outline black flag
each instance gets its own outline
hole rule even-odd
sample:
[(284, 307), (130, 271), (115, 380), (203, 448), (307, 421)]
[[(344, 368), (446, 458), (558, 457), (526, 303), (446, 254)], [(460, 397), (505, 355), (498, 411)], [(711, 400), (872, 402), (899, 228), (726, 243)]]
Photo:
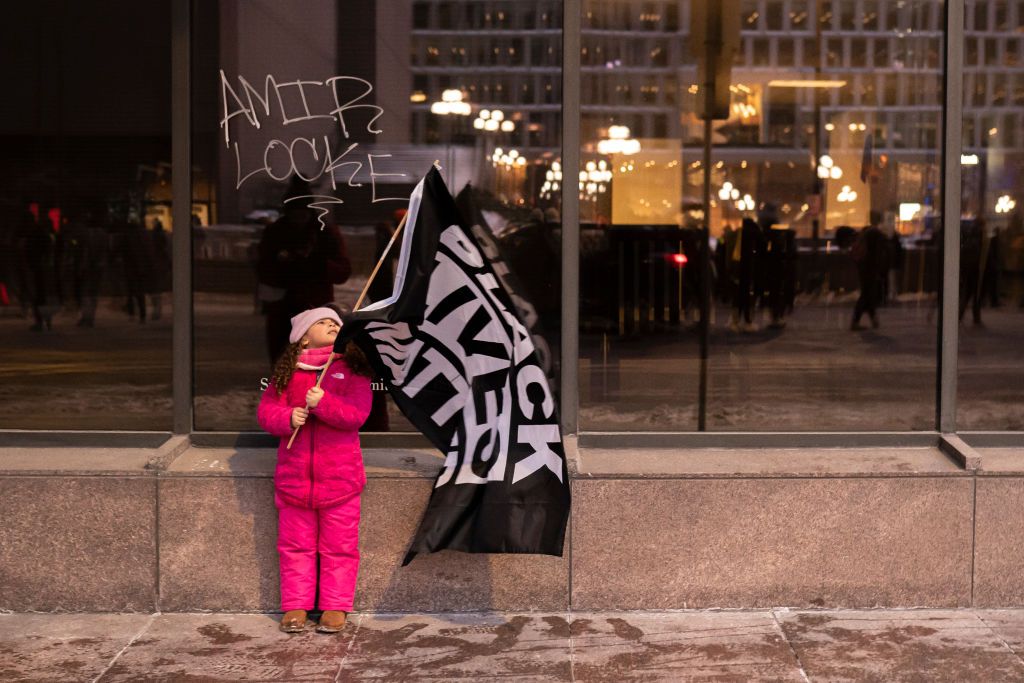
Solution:
[(437, 169), (433, 167), (412, 193), (392, 296), (347, 316), (335, 348), (339, 353), (350, 338), (362, 349), (403, 413), (447, 457), (404, 565), (418, 553), (446, 549), (483, 553), (540, 553), (561, 556), (570, 503), (567, 469), (554, 397), (529, 332), (474, 232), (466, 227)]

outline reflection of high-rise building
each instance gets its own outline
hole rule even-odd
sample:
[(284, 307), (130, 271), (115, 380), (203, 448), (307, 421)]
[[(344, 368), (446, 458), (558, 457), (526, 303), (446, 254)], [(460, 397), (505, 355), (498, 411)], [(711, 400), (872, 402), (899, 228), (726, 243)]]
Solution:
[[(937, 200), (942, 106), (943, 3), (932, 0), (867, 0), (857, 3), (832, 0), (745, 0), (742, 4), (742, 43), (733, 72), (733, 118), (715, 127), (716, 158), (757, 175), (747, 183), (793, 184), (778, 191), (800, 201), (813, 184), (815, 135), (820, 142), (819, 154), (832, 151), (851, 160), (861, 154), (869, 136), (873, 153), (888, 165), (888, 173), (902, 173), (900, 188), (927, 202)], [(501, 108), (524, 123), (502, 141), (516, 147), (559, 147), (561, 3), (551, 2), (420, 0), (413, 4), (411, 60), (413, 87), (412, 139), (418, 142), (469, 142), (473, 131), (429, 112), (431, 104), (447, 87), (463, 90), (474, 107)], [(635, 138), (679, 138), (688, 160), (698, 159), (703, 127), (693, 115), (696, 68), (689, 43), (690, 1), (684, 0), (639, 3), (622, 0), (588, 0), (583, 3), (581, 61), (582, 144), (594, 146), (612, 124), (627, 125)], [(974, 154), (997, 146), (1003, 150), (1024, 145), (1017, 132), (1022, 122), (1024, 84), (1019, 27), (1024, 19), (1017, 4), (967, 1), (965, 68), (965, 151)], [(799, 171), (781, 177), (770, 172), (774, 164)], [(895, 195), (875, 198), (889, 207), (907, 198)], [(823, 87), (794, 87), (813, 80)]]
[(494, 143), (523, 150), (556, 149), (560, 146), (562, 7), (560, 2), (548, 0), (478, 2), (429, 0), (413, 2), (410, 56), (413, 82), (411, 95), (413, 141), (423, 143), (470, 142), (477, 136), (492, 132), (473, 128), (473, 117), (444, 117), (431, 114), (431, 105), (448, 89), (461, 90), (474, 110), (501, 111), (504, 120), (512, 120), (512, 131), (493, 130)]

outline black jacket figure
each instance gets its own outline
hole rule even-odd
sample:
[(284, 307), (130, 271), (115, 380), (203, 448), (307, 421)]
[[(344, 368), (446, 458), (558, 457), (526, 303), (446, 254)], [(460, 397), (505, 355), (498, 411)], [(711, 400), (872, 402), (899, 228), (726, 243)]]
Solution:
[(868, 314), (875, 329), (879, 326), (877, 308), (884, 291), (884, 284), (888, 271), (888, 240), (878, 227), (880, 216), (872, 211), (870, 225), (862, 231), (853, 247), (852, 252), (857, 268), (860, 285), (860, 294), (855, 307), (850, 329), (859, 329), (861, 319), (864, 313)]
[(328, 304), (334, 300), (333, 285), (345, 282), (351, 274), (351, 267), (342, 236), (337, 227), (324, 216), (322, 225), (318, 210), (310, 206), (308, 196), (314, 194), (308, 184), (294, 177), (285, 197), (283, 215), (264, 230), (258, 249), (257, 276), (263, 310), (266, 316), (266, 342), (271, 364), (275, 362), (287, 347), (291, 317), (304, 310)]
[(52, 318), (59, 308), (59, 290), (57, 284), (55, 258), (56, 236), (45, 216), (40, 219), (33, 211), (26, 211), (22, 217), (18, 232), (18, 240), (19, 252), (28, 269), (31, 292), (32, 310), (35, 322), (31, 329), (37, 331), (51, 328)]
[(744, 218), (738, 235), (737, 243), (732, 248), (732, 252), (728, 255), (735, 267), (736, 273), (735, 323), (744, 324), (749, 328), (753, 327), (752, 312), (755, 304), (762, 291), (761, 263), (765, 248), (764, 238), (761, 229), (755, 221), (749, 218)]

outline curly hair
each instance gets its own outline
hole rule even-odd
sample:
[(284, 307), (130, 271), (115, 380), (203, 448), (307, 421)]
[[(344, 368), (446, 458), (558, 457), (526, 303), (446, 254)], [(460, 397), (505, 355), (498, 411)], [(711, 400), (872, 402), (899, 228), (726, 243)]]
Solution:
[(271, 383), (276, 389), (279, 394), (283, 394), (287, 385), (291, 379), (297, 366), (298, 360), (304, 348), (302, 342), (297, 342), (289, 345), (275, 364), (271, 380)]
[[(298, 360), (305, 347), (300, 341), (289, 345), (275, 364), (271, 381), (278, 393), (283, 393), (292, 377), (297, 366)], [(346, 363), (353, 373), (369, 377), (373, 377), (373, 372), (365, 355), (360, 348), (349, 340), (342, 355)]]
[(349, 341), (346, 346), (343, 356), (348, 367), (355, 373), (367, 377), (372, 377), (374, 373), (367, 358), (361, 349), (354, 343), (354, 342)]

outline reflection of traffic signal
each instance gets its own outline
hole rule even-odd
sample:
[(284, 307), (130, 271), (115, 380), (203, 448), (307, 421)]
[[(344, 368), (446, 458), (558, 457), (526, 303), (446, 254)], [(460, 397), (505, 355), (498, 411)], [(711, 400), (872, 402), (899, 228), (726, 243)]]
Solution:
[(729, 119), (731, 67), (740, 46), (740, 0), (693, 0), (691, 4), (691, 27), (690, 42), (692, 54), (697, 61), (698, 70), (697, 115), (705, 119)]

